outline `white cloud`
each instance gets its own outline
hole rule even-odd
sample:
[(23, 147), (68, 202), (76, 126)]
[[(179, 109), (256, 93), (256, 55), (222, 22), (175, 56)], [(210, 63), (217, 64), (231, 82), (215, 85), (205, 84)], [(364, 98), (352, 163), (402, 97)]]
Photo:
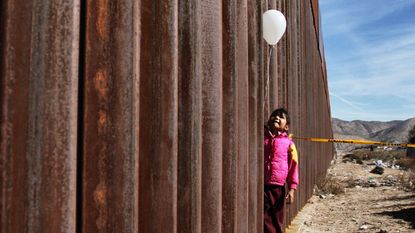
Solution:
[(357, 106), (359, 105), (364, 105), (362, 104), (353, 102), (346, 99), (338, 95), (331, 93), (330, 92), (330, 96), (332, 96), (338, 99), (349, 106), (356, 110), (361, 111), (365, 111), (361, 108)]

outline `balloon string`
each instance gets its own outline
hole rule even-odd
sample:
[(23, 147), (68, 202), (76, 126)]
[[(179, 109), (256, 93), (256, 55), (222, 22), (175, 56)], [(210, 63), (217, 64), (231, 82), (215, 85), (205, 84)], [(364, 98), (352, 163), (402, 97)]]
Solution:
[(274, 46), (270, 46), (269, 50), (269, 54), (267, 68), (267, 75), (265, 85), (265, 94), (264, 105), (268, 105), (267, 106), (266, 112), (268, 112), (269, 108), (269, 90), (270, 72), (270, 64), (272, 53)]

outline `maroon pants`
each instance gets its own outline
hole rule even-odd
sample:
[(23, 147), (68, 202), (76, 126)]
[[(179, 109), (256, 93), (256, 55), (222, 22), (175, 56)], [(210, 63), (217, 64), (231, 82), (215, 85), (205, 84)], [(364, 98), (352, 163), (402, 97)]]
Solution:
[(285, 196), (285, 186), (280, 186), (274, 185), (270, 186), (266, 185), (264, 188), (264, 233), (282, 233), (283, 231), (284, 212)]

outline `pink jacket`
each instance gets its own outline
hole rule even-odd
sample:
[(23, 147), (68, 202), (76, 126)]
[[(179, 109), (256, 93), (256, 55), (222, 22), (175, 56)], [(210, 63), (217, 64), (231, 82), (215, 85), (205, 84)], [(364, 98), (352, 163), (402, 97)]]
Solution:
[(286, 132), (283, 132), (273, 136), (268, 130), (269, 129), (265, 128), (264, 137), (264, 174), (265, 178), (264, 183), (266, 185), (279, 185), (283, 186), (287, 181), (289, 189), (296, 189), (298, 184), (298, 157), (296, 148), (294, 143), (288, 136)]

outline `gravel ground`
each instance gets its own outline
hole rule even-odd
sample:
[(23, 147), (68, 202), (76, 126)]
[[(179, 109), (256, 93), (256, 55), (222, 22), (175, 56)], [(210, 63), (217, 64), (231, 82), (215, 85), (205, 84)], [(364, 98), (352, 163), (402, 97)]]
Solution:
[(338, 233), (345, 232), (415, 232), (415, 193), (412, 191), (405, 191), (399, 181), (399, 176), (405, 175), (406, 171), (394, 168), (385, 167), (382, 175), (374, 174), (369, 172), (375, 167), (372, 161), (368, 161), (363, 164), (359, 164), (352, 162), (342, 162), (341, 156), (335, 162), (329, 170), (328, 174), (344, 186), (347, 186), (342, 193), (336, 195), (319, 193), (313, 196), (294, 221), (299, 222), (298, 232), (310, 233), (321, 232), (334, 232)]

